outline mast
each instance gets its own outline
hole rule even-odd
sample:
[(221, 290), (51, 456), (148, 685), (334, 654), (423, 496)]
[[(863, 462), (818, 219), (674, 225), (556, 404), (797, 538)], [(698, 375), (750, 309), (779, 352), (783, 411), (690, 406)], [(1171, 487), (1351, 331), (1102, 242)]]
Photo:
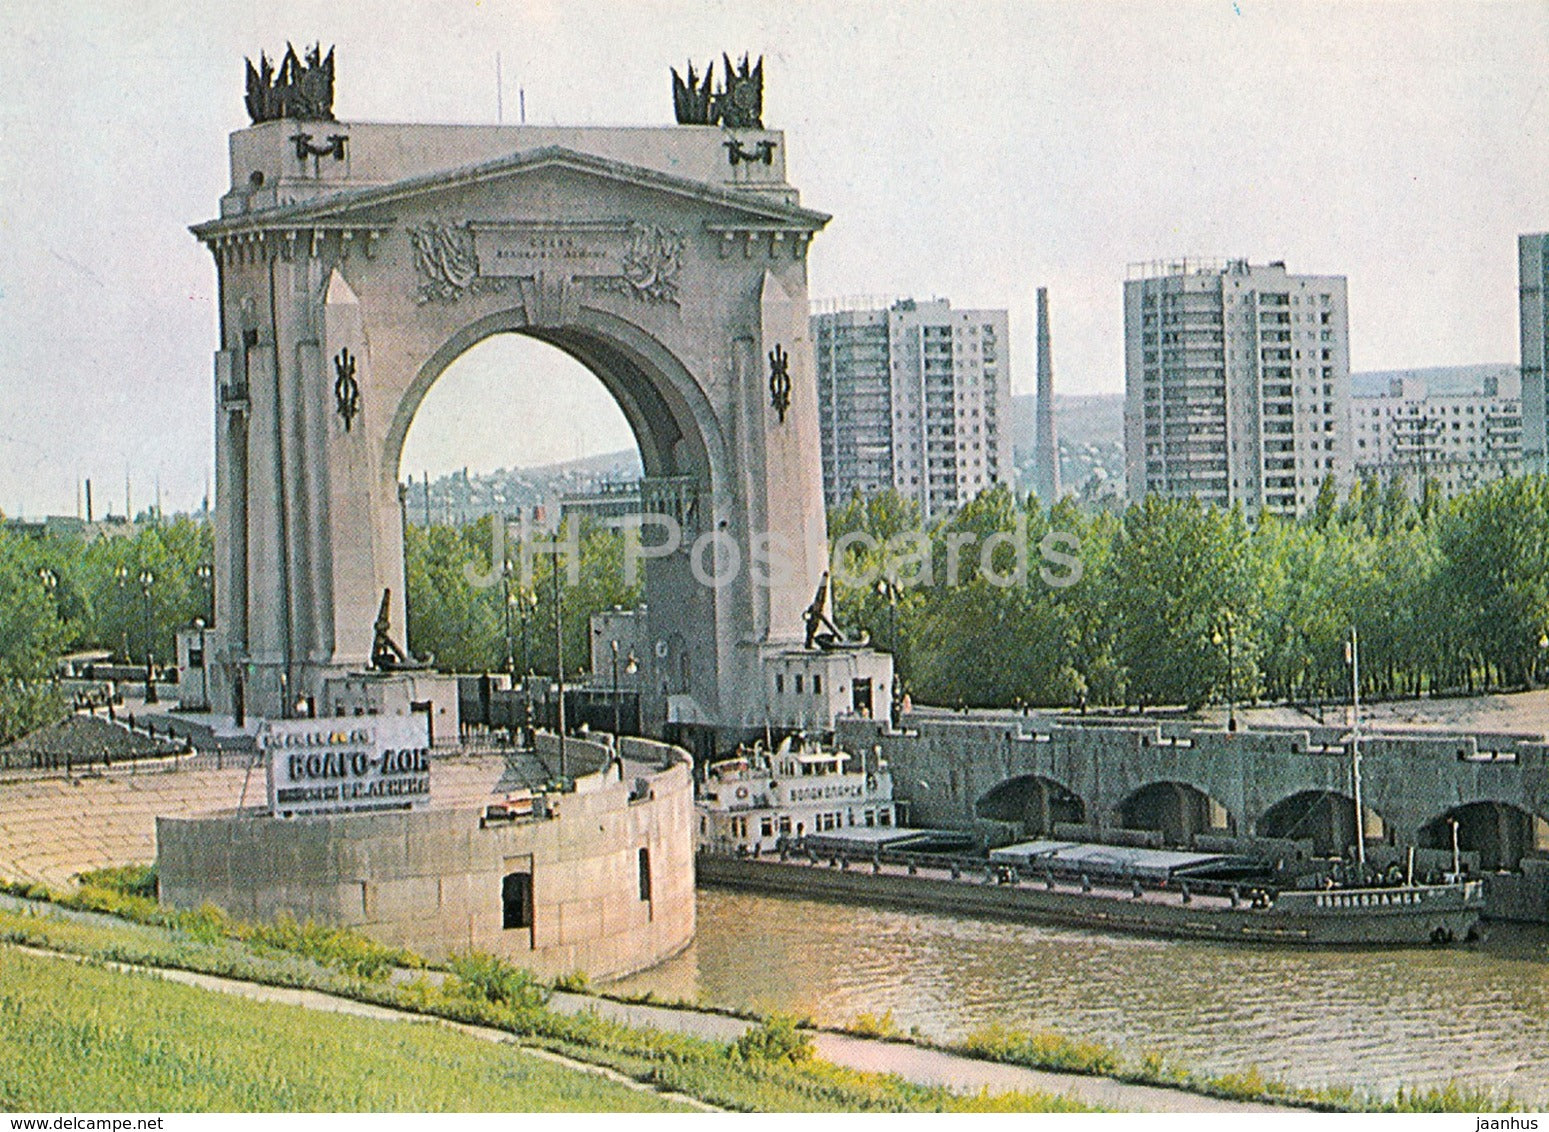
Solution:
[(1351, 767), (1355, 823), (1355, 841), (1356, 855), (1362, 884), (1365, 880), (1366, 853), (1364, 843), (1364, 828), (1360, 766), (1360, 721), (1358, 637), (1356, 628), (1352, 624), (1347, 645), (1347, 660), (1352, 670), (1352, 698)]

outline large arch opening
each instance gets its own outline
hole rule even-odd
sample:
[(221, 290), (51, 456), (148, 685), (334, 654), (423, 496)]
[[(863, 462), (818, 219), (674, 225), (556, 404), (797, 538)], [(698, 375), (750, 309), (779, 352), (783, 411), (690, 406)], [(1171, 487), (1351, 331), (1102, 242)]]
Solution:
[(1225, 806), (1197, 787), (1182, 782), (1167, 781), (1148, 784), (1133, 792), (1121, 802), (1117, 810), (1121, 828), (1161, 832), (1165, 842), (1174, 845), (1189, 845), (1196, 834), (1230, 834), (1236, 831), (1235, 820)]
[[(460, 447), (471, 431), (436, 421), (441, 388), (456, 402), (461, 384), (507, 389), (513, 361), (534, 362), (547, 381), (544, 413), (481, 432), (500, 446), (503, 433), (531, 431), (561, 415), (560, 448), (603, 449), (602, 471), (551, 479), (544, 499), (527, 503), (544, 517), (536, 524), (518, 489), (485, 492), (475, 514), (527, 519), (531, 535), (546, 542), (566, 511), (574, 510), (581, 525), (579, 575), (570, 568), (568, 550), (562, 565), (562, 632), (556, 629), (552, 564), (545, 556), (524, 558), (506, 538), (507, 571), (496, 561), (491, 519), (478, 519), (453, 531), (418, 531), (405, 505), (403, 529), (409, 651), (435, 654), (437, 668), (456, 670), (554, 673), (562, 650), (566, 676), (590, 675), (590, 690), (566, 690), (567, 715), (609, 730), (628, 721), (665, 720), (681, 742), (698, 742), (696, 725), (716, 717), (723, 659), (716, 627), (728, 594), (697, 583), (689, 548), (715, 523), (715, 485), (727, 482), (719, 428), (705, 392), (670, 351), (632, 323), (583, 306), (564, 327), (530, 327), (521, 307), (478, 319), (456, 331), (424, 361), (402, 393), (384, 439), (384, 470), (413, 473), (412, 459), (438, 431)], [(641, 512), (671, 524), (647, 523), (639, 534), (648, 551), (636, 570), (625, 569), (625, 527)], [(447, 543), (489, 579), (482, 594), (469, 597), (469, 579), (443, 567)], [(614, 446), (623, 435), (633, 439), (632, 461)], [(663, 539), (676, 540), (677, 552), (654, 553)], [(619, 662), (618, 686), (611, 681), (614, 641)], [(415, 425), (429, 405), (425, 440)], [(468, 494), (472, 472), (458, 486)]]
[[(530, 574), (523, 575), (521, 547), (507, 537), (500, 552), (512, 568), (507, 576), (496, 561), (495, 519), (546, 541), (556, 524), (573, 517), (580, 526), (580, 585), (562, 587), (564, 667), (574, 677), (593, 668), (588, 628), (592, 615), (610, 607), (634, 608), (643, 590), (622, 576), (620, 519), (638, 510), (642, 464), (632, 424), (615, 397), (593, 371), (566, 352), (531, 335), (496, 332), (470, 345), (439, 372), (412, 407), (398, 460), (403, 516), (407, 649), (447, 671), (554, 674), (558, 653), (550, 560), (529, 554)], [(492, 584), (480, 585), (464, 572), (469, 567)]]
[[(521, 307), (477, 319), (455, 332), (424, 361), (400, 399), (385, 438), (383, 469), (400, 470), (407, 435), (429, 393), (452, 367), (467, 357), (479, 358), (485, 352), (525, 351), (529, 357), (551, 358), (552, 373), (587, 374), (605, 390), (633, 436), (646, 477), (690, 477), (705, 491), (722, 481), (726, 473), (714, 413), (703, 391), (672, 353), (634, 325), (602, 312), (582, 308), (575, 323), (561, 327), (530, 327)], [(545, 344), (574, 364), (563, 370), (553, 351), (545, 351), (534, 343)]]
[(1549, 853), (1549, 822), (1536, 814), (1511, 804), (1493, 801), (1477, 801), (1450, 809), (1421, 828), (1416, 839), (1420, 847), (1450, 851), (1452, 847), (1452, 822), (1457, 821), (1458, 846), (1461, 851), (1477, 853), (1480, 868), (1485, 871), (1516, 871), (1524, 857)]
[[(405, 434), (398, 469), (399, 479), (409, 483), (408, 521), (423, 524), (426, 500), (420, 487), (427, 473), (434, 483), (467, 474), (487, 481), (509, 479), (514, 491), (471, 495), (470, 504), (493, 508), (541, 505), (544, 499), (530, 470), (571, 464), (581, 473), (640, 475), (639, 446), (626, 415), (594, 374), (570, 355), (529, 335), (499, 332), (472, 345), (448, 365), (422, 399)], [(465, 521), (470, 508), (459, 509), (457, 497), (436, 495), (430, 499), (432, 521)]]
[(1060, 783), (1038, 775), (1023, 775), (1002, 782), (979, 798), (974, 807), (976, 818), (1019, 826), (1022, 832), (1035, 835), (1051, 834), (1056, 823), (1080, 824), (1086, 821), (1086, 804), (1078, 795)]
[[(1337, 792), (1322, 790), (1308, 790), (1288, 796), (1271, 806), (1257, 821), (1257, 831), (1260, 836), (1293, 840), (1312, 840), (1314, 854), (1327, 857), (1342, 856), (1355, 845), (1355, 808), (1353, 798)], [(1363, 805), (1364, 836), (1367, 842), (1391, 840), (1391, 831), (1379, 813)]]

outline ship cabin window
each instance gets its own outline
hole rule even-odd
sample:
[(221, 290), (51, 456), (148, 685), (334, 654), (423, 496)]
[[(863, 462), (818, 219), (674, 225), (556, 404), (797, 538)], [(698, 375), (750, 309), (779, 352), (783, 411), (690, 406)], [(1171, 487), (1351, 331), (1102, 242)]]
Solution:
[(876, 824), (876, 812), (872, 809), (866, 809), (863, 815), (864, 825), (868, 827), (874, 827)]
[(846, 810), (847, 825), (851, 826), (855, 826), (855, 814), (853, 809)]
[(649, 848), (641, 847), (638, 851), (638, 877), (639, 899), (645, 901), (651, 901), (651, 878)]
[(502, 928), (506, 930), (532, 927), (532, 874), (525, 872), (516, 872), (502, 877)]
[(790, 835), (792, 826), (790, 815), (782, 815), (779, 819), (779, 832), (783, 835)]
[(774, 677), (774, 689), (776, 694), (783, 694), (784, 690), (784, 679), (783, 674), (776, 673)]
[(803, 674), (796, 674), (794, 680), (794, 692), (799, 695), (803, 693)]
[(815, 673), (812, 677), (812, 691), (813, 695), (820, 695), (822, 690), (821, 676)]
[(774, 832), (774, 821), (772, 817), (765, 817), (761, 819), (761, 836), (766, 837), (773, 836)]
[(707, 819), (701, 815), (699, 823), (699, 831), (701, 835), (707, 834)]
[(891, 817), (892, 817), (890, 809), (886, 808), (879, 809), (879, 825), (886, 827), (892, 825)]

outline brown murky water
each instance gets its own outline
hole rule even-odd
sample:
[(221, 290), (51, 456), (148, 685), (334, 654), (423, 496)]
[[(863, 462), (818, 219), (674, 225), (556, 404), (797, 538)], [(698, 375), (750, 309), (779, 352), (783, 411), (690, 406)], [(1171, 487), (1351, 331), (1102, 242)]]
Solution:
[(1451, 1079), (1508, 1089), (1522, 1099), (1549, 1104), (1549, 929), (1493, 924), (1484, 943), (1446, 949), (1314, 951), (1148, 939), (1054, 927), (995, 922), (706, 889), (699, 893), (699, 936), (688, 952), (657, 968), (614, 985), (615, 990), (806, 1014), (829, 1024), (890, 1010), (900, 1029), (915, 1027), (935, 1038), (960, 1038), (984, 1023), (1050, 1029), (1119, 1046), (1134, 1055), (1157, 1049), (1196, 1069), (1219, 1073), (1249, 1068), (1301, 1085), (1348, 1084), (1389, 1095), (1400, 1086), (1440, 1085)]

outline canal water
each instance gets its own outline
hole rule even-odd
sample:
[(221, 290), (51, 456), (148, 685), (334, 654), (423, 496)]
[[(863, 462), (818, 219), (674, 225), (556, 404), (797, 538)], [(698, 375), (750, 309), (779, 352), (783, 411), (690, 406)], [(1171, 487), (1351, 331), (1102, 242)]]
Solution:
[(809, 1015), (823, 1024), (847, 1024), (861, 1014), (891, 1012), (896, 1025), (939, 1039), (960, 1039), (984, 1024), (1048, 1030), (1117, 1046), (1133, 1056), (1157, 1050), (1196, 1070), (1223, 1073), (1249, 1069), (1302, 1086), (1346, 1084), (1388, 1096), (1402, 1086), (1442, 1085), (1452, 1080), (1510, 1090), (1520, 1099), (1549, 1105), (1549, 928), (1493, 924), (1484, 943), (1441, 949), (1303, 950), (1156, 939), (802, 900), (717, 889), (699, 891), (697, 939), (684, 954), (647, 972), (613, 984), (613, 991)]

